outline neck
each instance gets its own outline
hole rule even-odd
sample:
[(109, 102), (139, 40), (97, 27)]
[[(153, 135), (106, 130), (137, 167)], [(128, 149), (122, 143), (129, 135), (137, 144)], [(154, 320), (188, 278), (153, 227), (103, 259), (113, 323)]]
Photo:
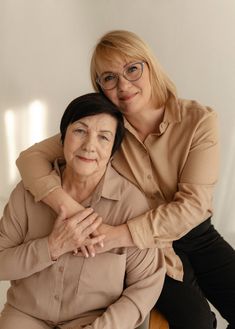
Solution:
[(153, 108), (153, 109), (146, 110), (145, 112), (143, 111), (137, 115), (136, 114), (132, 116), (125, 116), (128, 122), (134, 127), (142, 141), (150, 134), (153, 133), (158, 133), (159, 131), (159, 126), (163, 119), (164, 115), (164, 107), (162, 107), (158, 109)]
[(75, 200), (78, 202), (81, 202), (87, 199), (94, 191), (99, 182), (103, 176), (104, 173), (100, 173), (87, 177), (89, 176), (82, 176), (75, 173), (71, 170), (68, 169), (70, 168), (65, 168), (62, 179), (62, 186), (65, 191)]

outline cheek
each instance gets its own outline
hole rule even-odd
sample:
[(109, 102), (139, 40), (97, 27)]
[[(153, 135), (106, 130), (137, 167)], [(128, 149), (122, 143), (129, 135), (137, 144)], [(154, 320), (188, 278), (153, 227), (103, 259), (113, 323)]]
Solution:
[(108, 91), (104, 92), (105, 96), (114, 104), (118, 106), (119, 105), (118, 102), (117, 92), (114, 90), (110, 90), (112, 91)]
[(74, 142), (73, 138), (67, 138), (64, 143), (64, 153), (65, 159), (67, 156), (67, 160), (71, 158), (72, 157), (74, 152), (78, 149), (78, 143)]
[(101, 159), (103, 163), (108, 163), (111, 157), (112, 147), (103, 147), (103, 148), (100, 154), (100, 159)]

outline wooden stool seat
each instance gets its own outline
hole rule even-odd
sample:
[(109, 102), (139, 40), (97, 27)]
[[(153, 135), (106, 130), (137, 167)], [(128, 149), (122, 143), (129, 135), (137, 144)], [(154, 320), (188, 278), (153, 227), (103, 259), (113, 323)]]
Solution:
[(167, 321), (162, 314), (158, 311), (154, 309), (150, 312), (149, 329), (169, 329), (169, 325)]

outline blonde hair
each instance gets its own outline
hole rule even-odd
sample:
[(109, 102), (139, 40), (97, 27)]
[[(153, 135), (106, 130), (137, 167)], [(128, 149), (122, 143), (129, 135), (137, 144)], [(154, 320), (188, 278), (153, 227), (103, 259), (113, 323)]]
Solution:
[(97, 78), (101, 72), (103, 62), (110, 62), (117, 57), (145, 61), (148, 65), (150, 76), (150, 83), (152, 87), (152, 97), (158, 108), (164, 105), (170, 94), (177, 96), (176, 87), (163, 70), (148, 45), (133, 32), (122, 30), (115, 30), (109, 32), (102, 36), (95, 47), (91, 60), (90, 68), (90, 72), (92, 84), (95, 90), (100, 92), (101, 90), (96, 81)]

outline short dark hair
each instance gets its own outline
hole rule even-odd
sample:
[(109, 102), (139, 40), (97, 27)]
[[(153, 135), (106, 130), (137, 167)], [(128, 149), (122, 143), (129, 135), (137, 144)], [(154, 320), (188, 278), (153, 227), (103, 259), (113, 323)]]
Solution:
[(117, 120), (117, 127), (112, 152), (112, 156), (120, 146), (124, 136), (125, 130), (123, 117), (117, 106), (110, 101), (103, 95), (99, 93), (89, 93), (74, 99), (67, 107), (63, 115), (60, 124), (61, 140), (63, 145), (65, 137), (68, 126), (74, 122), (84, 117), (91, 116), (104, 113), (109, 114)]

